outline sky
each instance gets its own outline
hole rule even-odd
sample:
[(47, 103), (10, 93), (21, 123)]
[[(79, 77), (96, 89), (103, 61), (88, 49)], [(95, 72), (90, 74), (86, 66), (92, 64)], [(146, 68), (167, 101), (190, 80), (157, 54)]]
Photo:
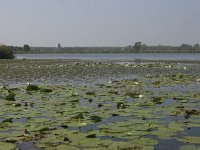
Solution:
[(78, 46), (123, 46), (134, 45), (135, 42), (140, 41), (148, 45), (172, 45), (177, 46), (183, 43), (191, 44), (200, 43), (200, 8), (199, 10), (200, 0), (0, 0), (0, 43), (8, 45), (22, 46), (27, 43), (31, 46), (47, 46), (45, 47), (57, 46), (60, 41), (61, 46), (69, 47)]

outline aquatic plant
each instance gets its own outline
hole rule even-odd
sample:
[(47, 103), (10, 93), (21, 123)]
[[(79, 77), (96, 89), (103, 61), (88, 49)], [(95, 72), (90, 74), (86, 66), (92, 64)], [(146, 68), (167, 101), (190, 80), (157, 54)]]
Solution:
[(16, 94), (12, 92), (9, 92), (7, 96), (5, 98), (6, 100), (11, 101), (15, 101), (15, 98)]
[[(115, 64), (98, 64), (90, 65), (85, 69), (86, 66), (81, 63), (75, 66), (73, 63), (68, 66), (64, 64), (60, 66), (61, 62), (42, 62), (38, 61), (37, 64), (27, 61), (25, 64), (22, 60), (20, 65), (24, 66), (27, 63), (37, 70), (35, 75), (31, 74), (36, 78), (42, 76), (48, 71), (53, 77), (60, 77), (65, 73), (67, 74), (62, 78), (63, 84), (57, 84), (34, 86), (27, 90), (28, 85), (24, 87), (19, 85), (14, 89), (11, 84), (5, 88), (0, 89), (0, 148), (9, 149), (21, 148), (19, 146), (28, 144), (29, 148), (54, 149), (158, 149), (164, 143), (174, 141), (177, 149), (192, 148), (198, 149), (200, 143), (198, 133), (200, 128), (199, 105), (200, 99), (199, 92), (199, 76), (183, 72), (179, 72), (182, 68), (174, 64), (170, 69), (164, 67), (169, 64), (156, 64), (150, 65), (150, 70), (148, 64), (138, 65), (135, 67), (131, 64), (127, 66)], [(110, 73), (111, 70), (116, 73), (121, 70), (130, 72), (130, 77), (113, 79), (109, 85), (108, 82), (111, 77), (109, 73), (102, 82), (94, 80), (89, 84), (68, 83), (69, 79), (64, 82), (65, 78), (78, 72), (82, 73), (84, 69), (93, 73), (99, 72), (100, 75), (105, 74), (105, 70)], [(1, 65), (2, 70), (6, 70), (5, 65)], [(162, 68), (172, 71), (166, 73)], [(5, 100), (6, 96), (10, 96), (9, 100)], [(141, 73), (137, 77), (135, 72)], [(142, 69), (144, 73), (137, 71)], [(160, 68), (159, 73), (155, 71)], [(187, 66), (187, 70), (192, 69)], [(56, 69), (54, 71), (48, 68)], [(199, 73), (196, 70), (192, 72)], [(25, 81), (34, 81), (27, 79)], [(158, 81), (158, 84), (152, 84)], [(130, 69), (134, 69), (132, 73)], [(31, 75), (27, 72), (27, 76)]]
[(41, 89), (36, 85), (32, 84), (28, 84), (27, 88), (26, 86), (26, 91), (36, 91)]

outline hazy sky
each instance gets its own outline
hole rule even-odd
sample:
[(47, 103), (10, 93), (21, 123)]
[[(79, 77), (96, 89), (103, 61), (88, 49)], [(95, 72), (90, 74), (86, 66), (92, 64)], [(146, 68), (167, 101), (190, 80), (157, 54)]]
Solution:
[(22, 46), (25, 44), (29, 44), (31, 46), (57, 46), (58, 42), (60, 42), (62, 46), (122, 46), (133, 45), (134, 42), (139, 41), (148, 45), (156, 45), (160, 44), (167, 45), (180, 45), (183, 43), (193, 44), (200, 43), (200, 0), (0, 0), (0, 43)]

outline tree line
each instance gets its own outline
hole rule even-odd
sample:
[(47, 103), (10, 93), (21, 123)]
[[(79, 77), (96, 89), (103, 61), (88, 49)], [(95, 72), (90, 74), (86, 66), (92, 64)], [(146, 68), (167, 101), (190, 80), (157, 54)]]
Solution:
[(29, 45), (25, 44), (24, 47), (10, 46), (5, 45), (1, 44), (0, 47), (0, 59), (11, 59), (15, 58), (14, 53), (17, 51), (30, 52), (30, 48)]
[(169, 46), (161, 45), (153, 46), (149, 46), (145, 44), (143, 44), (140, 42), (135, 42), (135, 45), (132, 46), (130, 45), (124, 48), (125, 51), (127, 52), (144, 53), (200, 53), (200, 45), (198, 44), (191, 45), (189, 44), (182, 44), (179, 46)]
[(14, 53), (200, 53), (200, 46), (198, 43), (193, 45), (187, 44), (182, 44), (179, 46), (169, 46), (161, 45), (153, 46), (149, 46), (140, 42), (136, 42), (132, 45), (131, 45), (123, 47), (61, 47), (61, 46), (60, 42), (57, 47), (31, 47), (27, 44), (26, 43), (23, 47), (13, 46), (0, 45), (0, 59), (10, 59), (14, 58)]
[(200, 45), (198, 44), (191, 45), (189, 44), (183, 44), (179, 46), (169, 46), (161, 45), (153, 46), (149, 46), (145, 44), (142, 44), (142, 42), (136, 42), (132, 45), (131, 45), (123, 47), (61, 47), (60, 43), (59, 42), (58, 47), (32, 47), (30, 48), (30, 52), (35, 53), (39, 52), (43, 53), (47, 52), (51, 53), (200, 53)]

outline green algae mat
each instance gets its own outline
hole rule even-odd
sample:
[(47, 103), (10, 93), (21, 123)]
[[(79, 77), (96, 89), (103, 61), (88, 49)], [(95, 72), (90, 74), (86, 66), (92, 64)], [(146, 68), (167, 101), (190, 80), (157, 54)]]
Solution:
[[(53, 150), (76, 150), (93, 149), (128, 150), (174, 149), (187, 150), (200, 150), (200, 77), (198, 74), (198, 66), (192, 65), (187, 66), (178, 64), (118, 64), (100, 63), (64, 64), (67, 62), (62, 62), (62, 64), (41, 62), (38, 64), (32, 63), (32, 71), (39, 71), (31, 74), (32, 79), (43, 73), (45, 79), (52, 79), (63, 80), (63, 84), (57, 83), (46, 84), (24, 83), (19, 84), (17, 77), (14, 82), (18, 82), (18, 86), (13, 87), (11, 81), (8, 85), (2, 84), (0, 91), (0, 149), (4, 150), (27, 149), (38, 150), (42, 149)], [(80, 82), (72, 82), (68, 83), (72, 76), (65, 80), (69, 74), (79, 73), (79, 81), (85, 80), (83, 70), (90, 71), (87, 78), (91, 78), (87, 84)], [(10, 75), (15, 73), (14, 67), (20, 68), (21, 64), (23, 66), (27, 64), (20, 61), (16, 65), (6, 62), (8, 67), (13, 67), (13, 70), (6, 75)], [(52, 70), (52, 74), (47, 73), (41, 66), (47, 68), (51, 66)], [(29, 81), (21, 71), (21, 76), (24, 80)], [(66, 72), (67, 67), (71, 69)], [(60, 75), (55, 73), (60, 71)], [(1, 78), (4, 74), (0, 73)], [(75, 76), (74, 81), (78, 80)], [(7, 79), (3, 78), (4, 82)], [(5, 66), (1, 68), (5, 69)]]

